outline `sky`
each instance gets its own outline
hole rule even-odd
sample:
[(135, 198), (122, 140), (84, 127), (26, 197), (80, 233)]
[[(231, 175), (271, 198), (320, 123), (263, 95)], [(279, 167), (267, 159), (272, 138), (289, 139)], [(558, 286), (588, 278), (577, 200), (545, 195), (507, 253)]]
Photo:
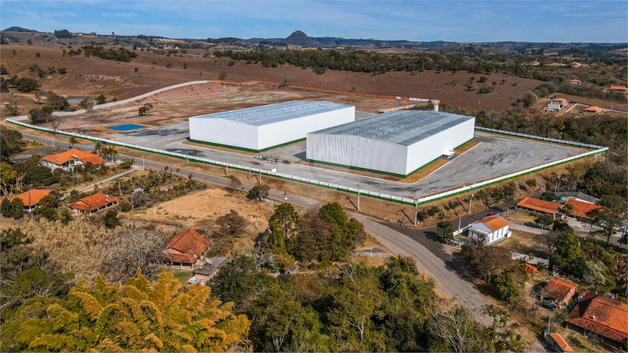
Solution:
[(481, 1), (422, 1), (372, 1), (350, 0), (343, 1), (267, 0), (248, 1), (242, 0), (207, 0), (203, 1), (179, 0), (155, 0), (151, 1), (133, 0), (85, 0), (69, 1), (47, 0), (0, 0), (0, 29), (16, 26), (52, 33), (55, 29), (66, 29), (72, 32), (95, 32), (99, 34), (136, 35), (140, 34), (179, 38), (196, 38), (200, 39), (226, 37), (251, 38), (284, 38), (297, 29), (313, 37), (375, 38), (388, 40), (482, 42), (505, 41), (558, 42), (607, 42), (628, 43), (628, 0), (604, 1), (569, 1), (565, 0), (551, 1), (532, 0), (520, 1), (501, 0)]

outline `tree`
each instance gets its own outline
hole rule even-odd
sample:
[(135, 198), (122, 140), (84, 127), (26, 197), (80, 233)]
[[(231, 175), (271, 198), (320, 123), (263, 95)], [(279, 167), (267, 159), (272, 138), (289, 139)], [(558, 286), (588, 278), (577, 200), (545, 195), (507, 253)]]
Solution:
[(230, 183), (227, 189), (230, 193), (234, 193), (238, 191), (242, 187), (242, 183), (237, 177), (233, 175), (229, 175), (228, 178), (230, 181)]
[(104, 94), (102, 94), (98, 96), (97, 95), (96, 100), (97, 104), (102, 104), (106, 103), (106, 96), (105, 98)]
[(575, 210), (575, 206), (573, 204), (569, 203), (565, 203), (561, 209), (568, 214), (572, 214)]
[(582, 269), (584, 265), (584, 259), (580, 247), (579, 241), (573, 230), (566, 230), (560, 237), (556, 243), (554, 252), (550, 256), (550, 270), (557, 268), (566, 273), (579, 278), (582, 274)]
[(33, 124), (38, 124), (48, 122), (52, 116), (53, 109), (50, 107), (46, 106), (41, 109), (31, 109), (28, 114), (29, 118)]
[(437, 228), (437, 233), (441, 241), (445, 241), (454, 239), (453, 238), (453, 234), (454, 230), (452, 225), (450, 222), (446, 221), (442, 221), (438, 223)]
[(103, 218), (105, 227), (109, 229), (113, 229), (117, 227), (120, 223), (120, 222), (118, 218), (118, 212), (114, 210), (108, 210)]
[(15, 87), (18, 91), (27, 93), (33, 91), (37, 90), (40, 86), (40, 84), (34, 79), (27, 77), (20, 77), (22, 78), (17, 78), (14, 82)]
[(97, 102), (93, 99), (89, 98), (85, 98), (79, 102), (79, 106), (83, 109), (84, 109), (88, 112), (92, 112), (93, 111), (93, 107), (95, 106)]
[(539, 213), (535, 220), (535, 223), (539, 224), (542, 228), (543, 229), (548, 226), (552, 225), (554, 221), (554, 217), (551, 214)]
[(608, 268), (603, 262), (597, 261), (585, 261), (585, 265), (582, 271), (582, 277), (585, 282), (595, 289), (600, 285), (604, 284), (607, 279)]
[(37, 208), (33, 212), (33, 214), (38, 215), (43, 217), (49, 221), (53, 221), (57, 219), (57, 211), (56, 209), (59, 205), (56, 192), (52, 192), (41, 199), (39, 203)]
[(62, 224), (67, 225), (72, 219), (72, 215), (70, 211), (66, 208), (64, 208), (60, 211), (59, 216), (59, 218)]
[(227, 74), (225, 73), (227, 72), (221, 71), (219, 74), (219, 80), (223, 80), (225, 79)]
[(32, 44), (32, 39), (30, 38), (27, 39), (27, 43), (30, 47)]
[(246, 229), (247, 223), (246, 219), (240, 215), (237, 211), (231, 210), (226, 214), (217, 218), (216, 223), (218, 227), (218, 231), (222, 236), (239, 237), (244, 231)]
[(243, 343), (251, 324), (245, 315), (237, 315), (232, 311), (233, 303), (222, 303), (211, 296), (211, 288), (206, 286), (191, 286), (184, 289), (171, 273), (164, 269), (153, 286), (138, 270), (138, 274), (121, 286), (105, 282), (101, 276), (97, 277), (92, 285), (81, 282), (70, 291), (67, 299), (59, 299), (48, 296), (34, 298), (21, 305), (11, 323), (3, 328), (3, 350), (22, 351), (28, 348), (38, 351), (86, 351), (92, 349), (98, 351), (228, 351), (235, 345)]
[(476, 275), (483, 279), (490, 284), (493, 277), (495, 275), (499, 272), (507, 271), (513, 268), (514, 262), (512, 258), (510, 250), (502, 247), (488, 246), (464, 246), (460, 254), (466, 263)]
[(269, 196), (269, 188), (267, 185), (263, 184), (261, 185), (256, 185), (249, 190), (246, 196), (250, 199), (262, 201), (264, 199)]
[(142, 116), (147, 114), (153, 107), (154, 106), (150, 103), (146, 103), (141, 107), (139, 109), (139, 115)]
[(78, 143), (78, 139), (74, 136), (71, 136), (68, 141), (71, 146), (73, 146), (77, 144)]
[(10, 203), (10, 216), (14, 219), (20, 219), (23, 217), (24, 213), (23, 209), (24, 207), (23, 201), (19, 198), (15, 197)]
[(48, 105), (52, 106), (54, 110), (58, 110), (59, 111), (64, 109), (68, 107), (69, 105), (66, 98), (60, 96), (51, 91), (45, 91), (44, 94), (46, 97), (46, 101)]
[(595, 209), (586, 214), (593, 219), (593, 223), (602, 229), (597, 232), (606, 236), (606, 247), (608, 247), (611, 237), (623, 226), (622, 217), (625, 217), (627, 211), (626, 206), (626, 201), (617, 195), (605, 195), (600, 199), (599, 204), (602, 208)]
[(261, 294), (269, 285), (271, 278), (262, 272), (258, 271), (254, 259), (251, 257), (240, 255), (235, 258), (224, 265), (219, 273), (211, 280), (210, 284), (218, 298), (224, 301), (232, 301), (236, 304), (236, 308), (244, 307), (250, 300), (253, 293)]

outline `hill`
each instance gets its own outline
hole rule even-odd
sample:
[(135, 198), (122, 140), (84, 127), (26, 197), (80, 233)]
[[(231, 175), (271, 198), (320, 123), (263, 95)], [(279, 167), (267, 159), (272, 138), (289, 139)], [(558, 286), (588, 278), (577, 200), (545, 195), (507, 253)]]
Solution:
[(11, 26), (13, 27), (8, 27), (8, 28), (2, 31), (3, 32), (24, 32), (39, 33), (38, 31), (30, 29), (28, 29), (16, 26)]

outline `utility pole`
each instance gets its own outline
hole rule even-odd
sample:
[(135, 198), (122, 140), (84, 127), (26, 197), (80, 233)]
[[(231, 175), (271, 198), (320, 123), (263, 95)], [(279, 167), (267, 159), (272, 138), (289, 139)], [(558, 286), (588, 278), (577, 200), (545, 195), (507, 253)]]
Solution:
[(460, 215), (459, 219), (458, 234), (460, 234), (461, 226), (461, 217)]
[(226, 162), (225, 167), (226, 165), (226, 175), (229, 176), (229, 169), (228, 162), (229, 162), (227, 158)]
[(284, 201), (287, 202), (288, 202), (287, 192), (284, 192)]
[(474, 197), (474, 194), (473, 191), (470, 197), (469, 204), (469, 210), (468, 212), (470, 215), (471, 211), (472, 201)]
[(418, 223), (418, 192), (415, 192), (414, 205), (415, 203), (414, 222), (415, 227)]
[(360, 186), (358, 183), (357, 199), (357, 209), (359, 212), (360, 208)]

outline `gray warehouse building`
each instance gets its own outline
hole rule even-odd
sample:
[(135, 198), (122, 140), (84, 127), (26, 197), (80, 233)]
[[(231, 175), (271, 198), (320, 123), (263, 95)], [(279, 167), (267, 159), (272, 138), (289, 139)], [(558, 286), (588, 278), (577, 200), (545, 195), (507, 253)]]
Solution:
[(445, 155), (452, 155), (455, 148), (473, 139), (475, 123), (474, 117), (434, 111), (397, 111), (374, 116), (313, 132), (307, 134), (307, 159), (312, 162), (372, 171), (402, 177), (406, 177)]
[(294, 101), (199, 116), (189, 118), (190, 137), (191, 141), (257, 152), (274, 148), (304, 139), (307, 133), (333, 126), (350, 122), (355, 120), (355, 107), (323, 101)]

